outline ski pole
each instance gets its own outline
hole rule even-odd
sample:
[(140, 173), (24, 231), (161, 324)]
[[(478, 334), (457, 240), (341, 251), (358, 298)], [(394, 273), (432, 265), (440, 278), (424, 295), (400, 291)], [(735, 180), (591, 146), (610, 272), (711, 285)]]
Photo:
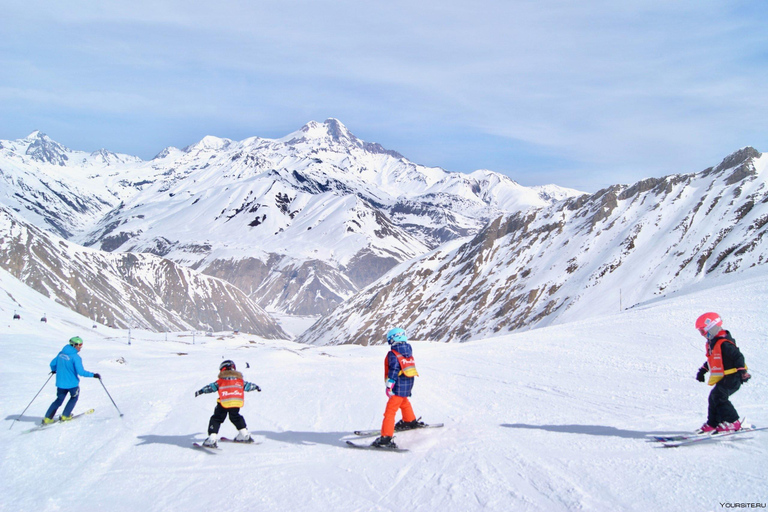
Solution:
[(10, 430), (18, 419), (21, 418), (26, 411), (31, 405), (37, 397), (42, 391), (50, 380), (51, 378), (54, 374), (55, 373), (51, 372), (48, 377), (48, 378), (35, 396), (29, 404), (24, 410), (18, 418), (14, 419), (9, 429)]
[(123, 415), (112, 398), (105, 386), (102, 379), (99, 379), (106, 393), (110, 399), (121, 417), (123, 417)]

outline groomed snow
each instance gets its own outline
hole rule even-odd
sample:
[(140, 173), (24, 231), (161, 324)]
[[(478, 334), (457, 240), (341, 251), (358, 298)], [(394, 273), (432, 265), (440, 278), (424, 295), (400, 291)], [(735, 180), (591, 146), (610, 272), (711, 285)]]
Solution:
[[(733, 397), (740, 414), (758, 425), (768, 425), (767, 340), (768, 272), (756, 271), (698, 292), (660, 301), (610, 316), (462, 344), (413, 342), (419, 376), (412, 401), (418, 415), (428, 422), (445, 422), (445, 428), (397, 435), (397, 441), (408, 454), (349, 450), (343, 443), (353, 429), (378, 428), (385, 403), (382, 367), (386, 347), (308, 347), (289, 342), (269, 342), (249, 335), (173, 333), (166, 335), (132, 330), (130, 346), (127, 331), (94, 329), (91, 322), (30, 291), (5, 273), (0, 273), (1, 408), (0, 510), (15, 511), (407, 511), (723, 510), (727, 504), (768, 502), (768, 433), (753, 433), (730, 441), (666, 450), (646, 441), (647, 434), (682, 431), (698, 427), (704, 421), (709, 388), (693, 379), (704, 358), (702, 340), (692, 327), (697, 314), (710, 310), (719, 311), (745, 354), (754, 379)], [(264, 441), (259, 446), (224, 445), (219, 453), (191, 449), (191, 442), (202, 439), (216, 399), (212, 394), (194, 398), (194, 391), (215, 380), (221, 358), (233, 358), (248, 380), (261, 385), (262, 393), (248, 393), (243, 413), (251, 431)], [(37, 432), (22, 433), (39, 422), (55, 393), (51, 381), (22, 417), (11, 426), (48, 377), (48, 363), (73, 334), (85, 338), (82, 354), (86, 369), (102, 373), (103, 382), (124, 415), (121, 419), (97, 379), (83, 379), (76, 412), (95, 407), (95, 414)], [(225, 422), (221, 434), (234, 436), (234, 426)], [(11, 320), (14, 310), (21, 312), (22, 320)]]

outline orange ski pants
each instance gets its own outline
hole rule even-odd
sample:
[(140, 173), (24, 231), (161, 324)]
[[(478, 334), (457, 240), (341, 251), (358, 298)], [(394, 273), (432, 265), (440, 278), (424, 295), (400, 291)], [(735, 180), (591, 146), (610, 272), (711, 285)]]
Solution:
[(381, 436), (385, 436), (392, 437), (394, 434), (394, 428), (396, 415), (399, 409), (402, 411), (402, 419), (406, 422), (414, 421), (416, 418), (411, 405), (407, 397), (391, 396), (389, 399), (385, 410), (384, 417), (381, 429)]

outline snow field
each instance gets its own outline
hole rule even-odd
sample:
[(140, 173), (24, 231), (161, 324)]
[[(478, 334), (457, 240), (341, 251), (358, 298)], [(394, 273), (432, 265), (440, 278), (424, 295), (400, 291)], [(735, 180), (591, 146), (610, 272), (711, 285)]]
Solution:
[[(732, 398), (741, 415), (757, 425), (768, 425), (767, 319), (768, 278), (763, 271), (739, 281), (638, 307), (620, 314), (460, 344), (413, 342), (419, 376), (411, 399), (416, 413), (428, 422), (445, 422), (445, 428), (397, 434), (396, 440), (408, 454), (351, 450), (343, 445), (352, 430), (379, 427), (384, 409), (383, 362), (386, 346), (319, 347), (263, 340), (246, 334), (205, 336), (179, 332), (166, 335), (133, 330), (130, 347), (125, 331), (90, 328), (92, 323), (28, 291), (0, 294), (4, 356), (0, 361), (1, 405), (6, 427), (0, 430), (4, 456), (0, 464), (0, 510), (27, 511), (107, 510), (114, 511), (269, 511), (273, 510), (396, 511), (722, 510), (721, 503), (768, 502), (767, 434), (755, 433), (728, 441), (667, 450), (646, 441), (647, 434), (688, 431), (705, 421), (708, 387), (695, 381), (694, 374), (704, 360), (703, 341), (692, 327), (696, 316), (709, 309), (720, 312), (746, 356), (753, 379)], [(256, 446), (225, 444), (215, 453), (190, 448), (193, 440), (203, 440), (216, 395), (194, 396), (194, 391), (215, 380), (222, 359), (234, 359), (247, 380), (257, 383), (264, 391), (247, 393), (243, 414), (251, 431), (264, 442)], [(8, 429), (46, 380), (49, 362), (72, 334), (84, 337), (84, 368), (102, 373), (104, 384), (125, 416), (121, 419), (98, 381), (83, 378), (76, 413), (95, 406), (95, 414), (34, 433), (21, 433), (39, 421), (55, 395), (51, 381), (20, 420)], [(15, 301), (47, 308), (48, 324), (31, 317), (11, 322)], [(236, 430), (227, 420), (220, 433), (231, 438)]]

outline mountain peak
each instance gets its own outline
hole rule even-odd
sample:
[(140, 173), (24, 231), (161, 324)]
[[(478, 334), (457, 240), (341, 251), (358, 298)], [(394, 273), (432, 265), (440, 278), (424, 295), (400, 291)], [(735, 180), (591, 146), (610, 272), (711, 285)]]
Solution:
[(334, 118), (329, 118), (324, 121), (323, 125), (332, 139), (337, 142), (341, 142), (342, 140), (353, 141), (359, 141), (341, 122)]
[(36, 129), (25, 139), (30, 142), (25, 154), (29, 156), (33, 159), (41, 162), (64, 166), (69, 159), (68, 155), (71, 151), (67, 148), (57, 142), (52, 140), (45, 134)]
[(185, 147), (183, 151), (187, 153), (194, 150), (210, 150), (219, 151), (227, 148), (233, 142), (229, 139), (209, 135), (204, 137), (198, 142), (189, 146)]
[(735, 167), (750, 159), (761, 157), (761, 153), (749, 145), (735, 152), (728, 156), (715, 168), (715, 172)]
[(354, 147), (359, 148), (370, 153), (385, 154), (399, 159), (405, 157), (396, 151), (389, 150), (377, 143), (365, 142), (358, 138), (340, 121), (334, 118), (328, 118), (322, 123), (315, 121), (311, 121), (306, 124), (299, 130), (281, 139), (285, 143), (291, 145), (313, 141), (328, 141), (333, 144), (339, 144), (347, 148)]
[(306, 140), (315, 140), (328, 138), (332, 141), (338, 143), (352, 143), (359, 145), (360, 141), (347, 129), (345, 125), (335, 118), (328, 118), (322, 124), (315, 121), (311, 121), (304, 125), (299, 131), (302, 135), (298, 138), (295, 133), (291, 138), (291, 141), (299, 142)]

